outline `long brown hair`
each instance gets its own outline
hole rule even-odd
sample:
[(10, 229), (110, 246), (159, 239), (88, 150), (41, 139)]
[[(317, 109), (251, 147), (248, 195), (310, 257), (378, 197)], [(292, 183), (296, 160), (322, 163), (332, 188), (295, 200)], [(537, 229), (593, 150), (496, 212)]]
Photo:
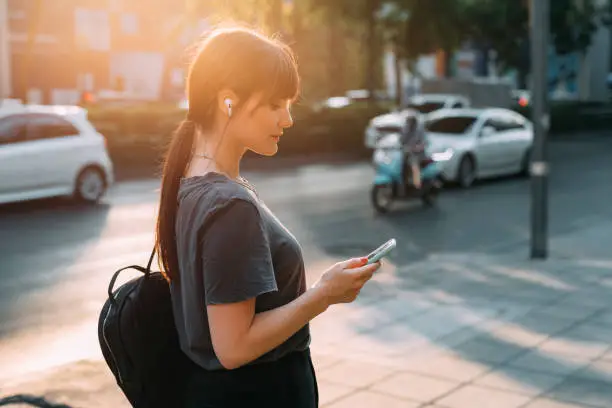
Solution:
[(175, 231), (178, 206), (178, 194), (181, 181), (191, 157), (197, 128), (205, 130), (213, 128), (218, 94), (223, 89), (230, 89), (237, 94), (239, 99), (245, 101), (255, 93), (264, 92), (264, 101), (288, 99), (296, 99), (299, 88), (299, 79), (296, 60), (290, 48), (276, 39), (267, 37), (253, 30), (240, 27), (212, 29), (203, 39), (190, 66), (186, 83), (186, 89), (189, 105), (188, 118), (181, 123), (174, 133), (167, 152), (163, 167), (160, 202), (156, 230), (156, 250), (162, 272), (169, 281), (177, 279), (179, 266)]

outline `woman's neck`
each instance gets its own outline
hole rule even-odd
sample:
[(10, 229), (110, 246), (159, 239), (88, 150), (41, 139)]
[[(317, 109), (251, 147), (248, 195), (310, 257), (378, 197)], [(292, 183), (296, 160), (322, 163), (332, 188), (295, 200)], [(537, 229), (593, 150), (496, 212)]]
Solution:
[(197, 170), (202, 168), (202, 172), (206, 172), (205, 168), (210, 169), (210, 166), (200, 166), (199, 162), (211, 161), (219, 172), (224, 173), (231, 178), (236, 179), (240, 178), (240, 162), (246, 151), (244, 147), (231, 143), (231, 138), (227, 135), (220, 137), (213, 133), (202, 132), (198, 132), (194, 148), (194, 156), (192, 159), (191, 167), (194, 173), (201, 173)]

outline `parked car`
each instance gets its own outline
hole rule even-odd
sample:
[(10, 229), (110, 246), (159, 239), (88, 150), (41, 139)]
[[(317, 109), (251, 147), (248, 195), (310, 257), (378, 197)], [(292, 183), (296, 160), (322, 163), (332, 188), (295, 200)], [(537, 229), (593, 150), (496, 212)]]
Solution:
[(531, 122), (521, 115), (509, 109), (493, 108), (465, 109), (440, 110), (428, 115), (425, 126), (427, 145), (426, 150), (438, 162), (444, 163), (442, 173), (445, 180), (456, 182), (463, 187), (469, 187), (478, 179), (517, 173), (528, 173), (531, 152), (533, 141), (533, 128)]
[(385, 136), (394, 133), (400, 133), (405, 125), (408, 119), (411, 118), (415, 121), (418, 121), (421, 125), (425, 117), (418, 112), (411, 109), (408, 109), (397, 112), (393, 112), (377, 116), (371, 119), (365, 131), (365, 146), (374, 150), (377, 146), (377, 143)]
[(59, 106), (25, 105), (13, 102), (7, 103), (0, 103), (0, 203), (13, 202), (57, 196), (72, 196), (81, 201), (92, 203), (98, 202), (114, 181), (113, 166), (106, 147), (106, 140), (87, 119), (87, 110), (77, 106)]
[(410, 98), (406, 106), (407, 109), (413, 109), (423, 114), (428, 114), (440, 109), (460, 109), (470, 107), (471, 103), (468, 98), (457, 94), (420, 94)]
[(374, 149), (378, 140), (391, 132), (396, 132), (400, 130), (408, 116), (422, 116), (419, 120), (423, 120), (427, 115), (439, 109), (459, 109), (469, 107), (470, 103), (469, 99), (461, 95), (447, 94), (421, 94), (410, 98), (406, 108), (399, 111), (395, 111), (374, 117), (370, 121), (365, 131), (365, 145), (367, 148)]

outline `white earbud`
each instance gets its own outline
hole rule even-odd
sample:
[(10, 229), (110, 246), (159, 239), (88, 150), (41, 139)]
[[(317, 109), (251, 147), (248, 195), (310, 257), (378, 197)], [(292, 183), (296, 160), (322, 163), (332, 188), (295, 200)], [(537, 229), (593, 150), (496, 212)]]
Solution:
[(228, 110), (228, 117), (231, 117), (232, 113), (232, 103), (231, 99), (227, 98), (224, 101), (225, 104)]

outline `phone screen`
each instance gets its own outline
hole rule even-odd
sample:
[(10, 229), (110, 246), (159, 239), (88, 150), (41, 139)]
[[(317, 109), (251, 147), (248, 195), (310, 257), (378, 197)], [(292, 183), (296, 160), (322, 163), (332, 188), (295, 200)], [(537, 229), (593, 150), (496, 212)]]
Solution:
[(396, 246), (396, 239), (391, 239), (385, 243), (378, 248), (371, 252), (367, 257), (369, 264), (376, 262), (389, 254)]

